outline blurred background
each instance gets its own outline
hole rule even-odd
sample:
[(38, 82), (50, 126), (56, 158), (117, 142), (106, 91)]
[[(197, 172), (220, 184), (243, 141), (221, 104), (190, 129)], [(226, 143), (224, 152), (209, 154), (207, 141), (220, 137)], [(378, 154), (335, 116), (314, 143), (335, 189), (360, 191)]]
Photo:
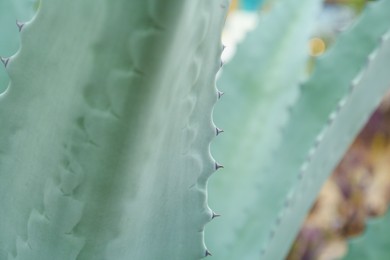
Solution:
[[(382, 215), (387, 211), (390, 200), (390, 93), (389, 93), (364, 127), (328, 180), (324, 185), (289, 253), (287, 260), (327, 260), (338, 259), (344, 255), (347, 249), (346, 241), (351, 237), (358, 236), (364, 231), (365, 223), (368, 218), (374, 218)], [(309, 74), (314, 64), (314, 59), (324, 54), (340, 33), (351, 25), (367, 4), (368, 0), (329, 0), (324, 2), (323, 8), (312, 33), (312, 37), (308, 41), (308, 51), (309, 55), (308, 66)], [(234, 54), (235, 48), (248, 32), (258, 25), (258, 13), (265, 12), (271, 8), (274, 0), (232, 0), (229, 14), (222, 38), (226, 49), (223, 54), (222, 61), (227, 62)]]

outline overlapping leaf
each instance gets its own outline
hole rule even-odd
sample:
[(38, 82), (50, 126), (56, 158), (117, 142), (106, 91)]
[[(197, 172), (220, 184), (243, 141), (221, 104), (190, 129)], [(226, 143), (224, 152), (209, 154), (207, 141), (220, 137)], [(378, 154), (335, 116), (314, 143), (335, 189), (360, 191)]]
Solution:
[[(283, 259), (317, 193), (326, 178), (358, 131), (380, 100), (387, 86), (387, 79), (382, 70), (378, 70), (378, 76), (371, 68), (367, 76), (372, 82), (363, 79), (358, 87), (352, 87), (367, 62), (367, 57), (374, 51), (383, 35), (390, 27), (390, 2), (382, 1), (369, 7), (355, 26), (339, 38), (333, 49), (317, 62), (315, 71), (309, 80), (303, 85), (298, 99), (292, 107), (289, 117), (285, 110), (286, 105), (278, 108), (271, 91), (275, 88), (247, 87), (249, 81), (256, 77), (256, 72), (249, 75), (227, 73), (221, 81), (221, 86), (237, 86), (237, 82), (244, 81), (244, 87), (226, 89), (226, 93), (243, 98), (226, 99), (225, 104), (217, 107), (216, 120), (231, 136), (226, 135), (223, 145), (217, 142), (215, 151), (218, 159), (225, 163), (225, 175), (213, 179), (210, 186), (211, 192), (211, 206), (216, 207), (226, 218), (219, 223), (215, 222), (214, 238), (210, 238), (220, 255), (220, 259), (257, 259), (262, 255), (262, 259)], [(258, 60), (247, 67), (240, 63), (240, 50), (230, 66), (257, 68), (264, 62), (262, 70), (272, 68), (273, 73), (266, 73), (280, 79), (296, 67), (293, 65), (276, 67), (266, 59)], [(253, 50), (250, 56), (257, 52), (271, 52), (281, 53), (280, 40), (267, 45), (268, 49)], [(225, 120), (217, 121), (219, 112), (228, 115)], [(269, 83), (270, 79), (266, 78), (257, 82), (258, 86)], [(288, 121), (281, 132), (279, 128), (284, 120)], [(223, 232), (229, 224), (232, 229)], [(242, 52), (249, 51), (248, 48), (242, 48)], [(287, 12), (293, 12), (294, 8), (289, 8)], [(297, 6), (304, 3), (293, 2)], [(265, 28), (275, 33), (274, 29)], [(215, 234), (218, 228), (220, 235)]]

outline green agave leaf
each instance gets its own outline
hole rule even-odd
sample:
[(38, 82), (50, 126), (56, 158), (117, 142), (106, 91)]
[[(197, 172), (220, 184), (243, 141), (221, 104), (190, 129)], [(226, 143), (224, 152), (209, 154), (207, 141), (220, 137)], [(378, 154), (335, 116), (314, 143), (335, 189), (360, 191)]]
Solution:
[[(390, 58), (390, 34), (383, 38), (382, 46), (370, 54), (367, 65), (356, 77), (348, 89), (349, 93), (340, 100), (328, 117), (328, 123), (316, 138), (313, 145), (300, 166), (298, 171), (294, 170), (297, 181), (285, 199), (283, 207), (270, 232), (268, 242), (264, 248), (264, 259), (281, 259), (289, 249), (284, 246), (292, 243), (295, 236), (298, 232), (301, 224), (314, 201), (322, 185), (346, 151), (348, 147), (380, 102), (383, 96), (388, 92), (390, 84), (390, 76), (387, 70), (387, 65)], [(298, 154), (287, 156), (287, 150), (293, 151), (293, 142), (302, 143), (309, 135), (308, 127), (315, 127), (314, 123), (307, 127), (303, 127), (294, 131), (292, 127), (285, 128), (289, 133), (286, 140), (295, 140), (284, 145), (284, 151), (275, 154), (287, 163), (276, 166), (277, 171), (270, 171), (281, 176), (289, 171), (285, 169), (295, 169), (302, 157)], [(309, 89), (302, 94), (302, 105), (293, 110), (292, 116), (293, 120), (302, 121), (302, 116), (308, 107), (312, 108), (312, 113), (305, 115), (317, 119), (323, 116), (320, 113), (320, 104), (313, 104), (313, 95), (319, 95), (326, 99), (326, 87), (321, 94), (316, 92), (314, 84), (306, 87), (312, 87), (314, 91), (310, 93)], [(390, 5), (381, 5), (384, 10), (390, 11)], [(284, 248), (281, 253), (281, 244)]]
[[(229, 219), (223, 225), (230, 223), (232, 229), (220, 236), (220, 246), (225, 253), (221, 259), (282, 259), (286, 254), (321, 186), (352, 140), (381, 99), (390, 81), (383, 71), (386, 67), (378, 69), (376, 64), (383, 61), (377, 61), (369, 66), (365, 74), (360, 73), (367, 61), (367, 57), (375, 50), (381, 37), (390, 27), (390, 1), (381, 1), (370, 5), (355, 26), (339, 38), (332, 50), (318, 60), (315, 71), (311, 77), (301, 88), (301, 94), (292, 107), (288, 121), (281, 132), (274, 125), (270, 125), (259, 116), (252, 119), (252, 125), (237, 125), (243, 128), (242, 132), (236, 135), (237, 143), (226, 142), (226, 146), (216, 149), (233, 151), (230, 156), (220, 156), (222, 161), (234, 166), (224, 167), (232, 173), (219, 177), (229, 179), (224, 181), (215, 179), (214, 187), (219, 193), (232, 194), (223, 197), (233, 210), (223, 211), (211, 203), (209, 204)], [(242, 109), (240, 102), (231, 104), (243, 118), (250, 112), (258, 109)], [(279, 145), (270, 156), (263, 156), (273, 148), (266, 144), (263, 140)], [(273, 107), (268, 107), (269, 114), (280, 116)], [(225, 128), (226, 132), (237, 130), (233, 127)], [(223, 198), (219, 197), (216, 201), (221, 202)], [(255, 128), (260, 133), (257, 138)], [(359, 80), (358, 75), (365, 75)], [(273, 129), (263, 130), (270, 127)]]
[[(19, 45), (18, 43), (19, 37), (18, 33), (18, 29), (15, 23), (16, 19), (15, 11), (10, 0), (0, 0), (0, 57), (8, 57), (15, 53)], [(6, 72), (5, 68), (1, 62), (0, 64), (0, 94), (4, 92), (9, 82), (9, 79)]]
[[(18, 27), (16, 22), (17, 20), (21, 27), (23, 22), (30, 20), (33, 16), (34, 10), (33, 6), (35, 1), (31, 0), (0, 0), (0, 57), (6, 58), (11, 56), (16, 53), (19, 47), (19, 38)], [(4, 67), (0, 65), (0, 94), (5, 91), (6, 87), (8, 86), (9, 80), (8, 76)]]
[(261, 235), (248, 241), (241, 241), (242, 237), (235, 231), (240, 227), (246, 225), (247, 218), (246, 210), (257, 205), (258, 187), (252, 185), (254, 180), (258, 179), (258, 173), (259, 160), (265, 161), (270, 159), (270, 150), (280, 142), (280, 134), (277, 130), (285, 124), (288, 118), (287, 107), (295, 102), (299, 90), (298, 83), (304, 72), (308, 55), (307, 43), (315, 20), (323, 1), (305, 1), (285, 0), (279, 2), (270, 12), (260, 17), (259, 25), (254, 31), (250, 33), (242, 44), (238, 46), (237, 52), (230, 63), (225, 65), (218, 83), (222, 90), (226, 93), (216, 107), (214, 113), (214, 117), (218, 126), (226, 130), (222, 138), (213, 143), (213, 153), (219, 161), (223, 162), (225, 168), (222, 176), (211, 180), (209, 186), (210, 205), (224, 216), (206, 227), (206, 240), (217, 259), (255, 259), (259, 250), (252, 246), (261, 243)]
[[(12, 1), (15, 10), (17, 21), (21, 23), (29, 21), (34, 15), (39, 5), (40, 0), (5, 0), (7, 1)], [(4, 0), (0, 0), (3, 1), (5, 1)]]
[(203, 227), (213, 217), (206, 201), (206, 181), (215, 169), (215, 164), (209, 153), (209, 145), (216, 132), (210, 113), (217, 97), (214, 85), (216, 71), (219, 69), (221, 48), (220, 35), (228, 5), (226, 0), (170, 0), (166, 1), (146, 0), (89, 0), (79, 1), (42, 0), (35, 20), (23, 27), (21, 51), (9, 60), (7, 68), (11, 81), (9, 88), (0, 98), (0, 205), (0, 259), (143, 259), (199, 259), (208, 254), (203, 241)]
[(382, 217), (369, 220), (366, 226), (364, 234), (360, 237), (354, 238), (349, 241), (349, 246), (347, 255), (342, 259), (349, 260), (388, 260), (390, 255), (390, 240), (389, 236), (390, 232), (390, 212), (388, 211), (386, 215)]

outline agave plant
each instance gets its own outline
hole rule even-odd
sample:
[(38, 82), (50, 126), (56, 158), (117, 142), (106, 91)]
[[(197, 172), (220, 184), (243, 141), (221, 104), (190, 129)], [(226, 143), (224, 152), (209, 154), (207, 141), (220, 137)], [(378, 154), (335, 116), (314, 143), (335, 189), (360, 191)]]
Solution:
[[(321, 5), (321, 0), (280, 0), (241, 45), (232, 61), (225, 66), (218, 85), (226, 95), (216, 89), (215, 80), (221, 64), (220, 57), (223, 48), (220, 38), (229, 2), (225, 0), (110, 1), (106, 0), (41, 0), (39, 4), (25, 0), (0, 0), (1, 54), (10, 83), (0, 96), (0, 231), (0, 259), (198, 259), (211, 255), (204, 242), (205, 225), (220, 213), (224, 215), (207, 227), (206, 237), (207, 247), (212, 248), (215, 259), (283, 259), (321, 185), (382, 97), (390, 84), (390, 75), (386, 71), (390, 55), (390, 40), (387, 32), (390, 27), (390, 2), (383, 0), (369, 6), (355, 26), (341, 37), (330, 52), (318, 61), (310, 78), (301, 84), (307, 57), (305, 48), (312, 24)], [(212, 154), (224, 163), (224, 173), (213, 178), (207, 189), (209, 177), (223, 166), (210, 156), (210, 143), (221, 131), (225, 130), (224, 137), (213, 144)], [(37, 13), (28, 23), (22, 23), (33, 11), (39, 5)], [(18, 30), (21, 44), (16, 54), (11, 55), (18, 47)], [(221, 98), (212, 116), (214, 103)], [(208, 190), (210, 194), (211, 209), (208, 205)]]

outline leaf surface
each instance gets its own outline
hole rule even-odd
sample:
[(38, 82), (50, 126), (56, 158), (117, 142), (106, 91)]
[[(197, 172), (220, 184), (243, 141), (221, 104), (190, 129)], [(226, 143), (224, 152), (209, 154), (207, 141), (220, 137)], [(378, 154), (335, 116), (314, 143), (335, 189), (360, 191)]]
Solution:
[(227, 0), (211, 0), (194, 1), (170, 0), (166, 1), (146, 0), (127, 1), (91, 0), (78, 1), (42, 0), (38, 14), (32, 22), (25, 25), (21, 33), (22, 47), (18, 54), (10, 60), (7, 68), (11, 81), (10, 87), (0, 98), (0, 204), (0, 259), (113, 259), (198, 259), (204, 257), (203, 227), (213, 215), (207, 205), (205, 187), (207, 178), (215, 171), (215, 164), (209, 153), (209, 143), (216, 133), (210, 114), (217, 97), (214, 81), (219, 66), (221, 49), (220, 36), (227, 7)]

